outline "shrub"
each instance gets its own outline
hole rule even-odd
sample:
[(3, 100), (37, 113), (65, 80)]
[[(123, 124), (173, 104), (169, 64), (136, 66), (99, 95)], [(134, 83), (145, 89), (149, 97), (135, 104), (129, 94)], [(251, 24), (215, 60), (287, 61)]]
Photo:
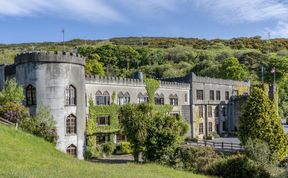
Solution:
[(84, 158), (87, 160), (91, 160), (89, 159), (103, 157), (102, 146), (100, 145), (95, 146), (97, 147), (87, 147), (85, 152), (84, 154)]
[(221, 160), (221, 156), (220, 156), (215, 152), (213, 148), (209, 147), (201, 147), (181, 146), (183, 147), (179, 147), (176, 153), (176, 159), (175, 157), (174, 167), (179, 168), (190, 171), (202, 173), (206, 173), (206, 174), (211, 172), (210, 170), (214, 168), (213, 166), (220, 160)]
[(101, 145), (103, 154), (105, 154), (102, 156), (108, 156), (112, 155), (113, 151), (114, 153), (115, 148), (115, 144), (111, 142), (107, 142), (109, 143), (105, 143)]
[(224, 178), (269, 178), (270, 176), (268, 172), (262, 166), (258, 166), (254, 161), (249, 159), (247, 156), (239, 154), (235, 155), (232, 155), (218, 163), (215, 168), (213, 174)]
[(19, 103), (13, 102), (6, 102), (5, 104), (0, 107), (0, 116), (5, 119), (7, 120), (15, 123), (26, 117), (30, 116), (29, 115), (28, 109), (24, 107), (24, 106)]
[(134, 151), (132, 151), (130, 142), (123, 142), (119, 143), (116, 147), (116, 152), (119, 154), (130, 154)]
[(48, 141), (52, 143), (56, 143), (57, 139), (57, 135), (56, 131), (55, 122), (47, 107), (39, 107), (36, 112), (36, 115), (33, 117), (26, 117), (19, 122), (19, 127), (23, 130), (30, 133), (43, 138)]

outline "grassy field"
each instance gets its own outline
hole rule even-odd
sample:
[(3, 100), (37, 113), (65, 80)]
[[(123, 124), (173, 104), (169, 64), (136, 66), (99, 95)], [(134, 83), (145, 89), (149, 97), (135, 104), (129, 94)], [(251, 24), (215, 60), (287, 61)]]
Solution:
[(85, 161), (81, 161), (60, 152), (55, 149), (53, 145), (41, 139), (26, 133), (4, 126), (0, 124), (0, 177), (19, 178), (49, 177), (53, 178), (62, 177), (60, 178), (69, 177), (73, 177), (77, 178), (84, 177), (98, 177), (127, 178), (131, 177), (136, 178), (136, 177), (161, 178), (177, 177), (182, 178), (203, 178), (206, 176), (197, 175), (187, 172), (179, 171), (153, 164), (145, 164), (143, 165), (130, 163), (126, 164), (116, 164), (92, 163)]

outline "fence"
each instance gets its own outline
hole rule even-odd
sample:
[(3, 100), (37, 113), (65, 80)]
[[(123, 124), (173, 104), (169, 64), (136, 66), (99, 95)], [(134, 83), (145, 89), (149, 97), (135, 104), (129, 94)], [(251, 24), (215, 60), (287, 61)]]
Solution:
[(237, 143), (218, 142), (209, 141), (205, 140), (200, 140), (197, 142), (188, 142), (189, 145), (194, 146), (208, 146), (212, 147), (216, 150), (221, 151), (244, 151), (244, 147), (241, 144)]
[(9, 121), (0, 117), (0, 123), (5, 125), (10, 126), (16, 127), (16, 124)]

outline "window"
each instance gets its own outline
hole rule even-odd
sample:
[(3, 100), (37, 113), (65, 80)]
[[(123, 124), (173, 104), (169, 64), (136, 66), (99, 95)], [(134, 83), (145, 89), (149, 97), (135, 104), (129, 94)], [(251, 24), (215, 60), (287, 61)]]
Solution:
[(214, 91), (215, 90), (210, 90), (210, 100), (215, 100)]
[(138, 103), (141, 103), (148, 102), (148, 95), (146, 92), (145, 94), (139, 93), (138, 96)]
[(226, 116), (226, 108), (224, 106), (222, 109), (222, 116)]
[(213, 130), (213, 126), (212, 122), (209, 122), (208, 125), (208, 131), (210, 134)]
[(96, 144), (101, 144), (106, 143), (110, 141), (110, 135), (108, 134), (97, 134), (96, 137)]
[(96, 120), (97, 126), (105, 126), (110, 125), (110, 117), (108, 116), (100, 116), (96, 118)]
[(184, 98), (185, 98), (185, 102), (188, 102), (188, 94), (186, 92)]
[(126, 135), (121, 134), (117, 134), (116, 137), (117, 143), (122, 142), (127, 140)]
[(199, 126), (199, 134), (203, 134), (204, 129), (203, 128), (203, 123), (200, 123)]
[(171, 113), (171, 116), (173, 116), (177, 119), (181, 118), (180, 117), (179, 113)]
[(216, 93), (216, 100), (220, 100), (221, 98), (221, 94), (219, 90), (217, 90)]
[(36, 88), (29, 84), (26, 88), (26, 105), (29, 106), (36, 105)]
[(164, 105), (164, 95), (162, 94), (159, 95), (157, 92), (155, 95), (155, 104), (158, 105)]
[(121, 91), (119, 94), (118, 92), (118, 104), (121, 105), (127, 104), (130, 103), (130, 95), (127, 91), (124, 95)]
[(239, 93), (238, 90), (233, 90), (232, 92), (232, 96), (238, 96)]
[(171, 94), (169, 97), (170, 103), (170, 105), (175, 105), (173, 106), (178, 105), (178, 98), (177, 94), (173, 94), (175, 95)]
[(212, 110), (212, 106), (208, 106), (208, 117), (213, 117)]
[(71, 106), (72, 105), (76, 105), (76, 88), (72, 85), (70, 85), (70, 86), (66, 88), (65, 93), (65, 105)]
[(77, 130), (76, 123), (76, 117), (72, 114), (70, 114), (66, 119), (66, 134), (76, 134), (76, 128)]
[(215, 110), (214, 114), (215, 112), (215, 117), (219, 117), (219, 106), (216, 106)]
[(204, 115), (203, 110), (203, 106), (199, 106), (199, 117), (202, 118), (203, 118)]
[(204, 95), (203, 90), (197, 90), (196, 92), (197, 100), (203, 100), (204, 99)]
[(106, 90), (103, 94), (99, 91), (97, 91), (96, 96), (96, 105), (109, 105), (110, 103), (110, 96), (108, 92)]
[(229, 95), (229, 91), (226, 91), (225, 94), (225, 100), (229, 100), (230, 96)]
[(71, 155), (76, 156), (77, 156), (77, 147), (75, 145), (71, 144), (71, 145), (67, 147), (66, 152)]

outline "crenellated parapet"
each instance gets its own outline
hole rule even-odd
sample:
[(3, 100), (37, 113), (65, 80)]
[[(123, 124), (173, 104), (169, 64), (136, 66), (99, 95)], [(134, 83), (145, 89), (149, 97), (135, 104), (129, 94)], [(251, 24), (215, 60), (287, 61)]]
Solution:
[[(131, 86), (138, 86), (145, 87), (145, 85), (146, 85), (144, 80), (129, 78), (115, 77), (99, 76), (96, 75), (92, 76), (86, 76), (86, 83), (89, 84), (98, 84), (115, 85), (119, 85), (124, 86), (122, 85)], [(188, 89), (190, 88), (190, 84), (186, 83), (168, 82), (164, 81), (160, 81), (160, 89), (161, 87), (170, 88), (183, 88)]]
[(55, 51), (56, 52), (48, 51), (33, 51), (31, 52), (26, 52), (18, 54), (15, 59), (15, 63), (16, 65), (25, 63), (30, 62), (49, 63), (69, 63), (81, 65), (85, 66), (85, 61), (83, 57), (82, 56), (78, 54), (65, 52), (61, 52)]

